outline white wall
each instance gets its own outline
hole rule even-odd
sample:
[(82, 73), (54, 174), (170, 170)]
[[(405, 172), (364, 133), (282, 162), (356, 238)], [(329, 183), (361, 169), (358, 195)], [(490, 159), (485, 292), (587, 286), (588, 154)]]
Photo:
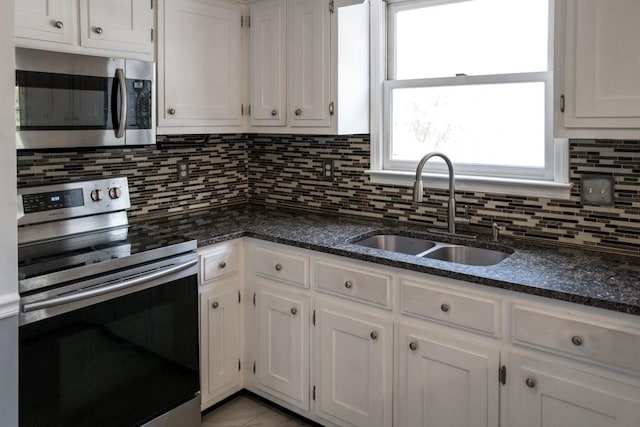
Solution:
[(14, 89), (15, 85), (14, 44), (13, 38), (14, 28), (14, 0), (3, 0), (0, 5), (0, 427), (18, 427), (18, 371), (17, 268), (16, 194), (16, 169)]

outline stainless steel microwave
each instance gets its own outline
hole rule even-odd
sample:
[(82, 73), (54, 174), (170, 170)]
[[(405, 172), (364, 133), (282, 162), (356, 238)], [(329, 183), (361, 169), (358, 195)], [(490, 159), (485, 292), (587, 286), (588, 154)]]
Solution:
[(18, 149), (34, 149), (155, 144), (155, 63), (124, 59), (89, 56), (16, 48), (16, 74), (15, 97), (16, 121), (16, 145)]

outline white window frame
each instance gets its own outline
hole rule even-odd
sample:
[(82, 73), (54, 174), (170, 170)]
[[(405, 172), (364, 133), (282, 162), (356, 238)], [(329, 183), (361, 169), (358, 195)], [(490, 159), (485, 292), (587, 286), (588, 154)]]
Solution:
[[(463, 76), (423, 79), (395, 80), (395, 64), (393, 44), (393, 12), (414, 8), (418, 5), (429, 4), (435, 5), (449, 3), (459, 0), (371, 0), (371, 97), (371, 169), (367, 172), (374, 184), (412, 186), (415, 176), (415, 166), (418, 161), (392, 161), (390, 155), (391, 109), (393, 89), (401, 88), (460, 85), (538, 81), (545, 83), (545, 95), (548, 106), (545, 121), (545, 170), (513, 167), (499, 167), (476, 165), (461, 165), (456, 168), (456, 190), (465, 191), (569, 199), (570, 194), (568, 140), (553, 138), (553, 72), (517, 73), (494, 76)], [(446, 168), (435, 161), (424, 170), (425, 188), (447, 188)], [(549, 65), (553, 60), (553, 25), (549, 25), (549, 42), (548, 55)], [(554, 22), (554, 8), (551, 0), (549, 9), (550, 23)], [(391, 60), (387, 61), (387, 54)]]

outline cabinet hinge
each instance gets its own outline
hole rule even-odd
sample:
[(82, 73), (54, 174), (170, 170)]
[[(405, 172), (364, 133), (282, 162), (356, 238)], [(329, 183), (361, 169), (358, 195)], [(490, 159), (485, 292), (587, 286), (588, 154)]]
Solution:
[(241, 28), (244, 27), (244, 18), (242, 15), (240, 19)]
[(241, 302), (241, 293), (242, 292), (238, 291), (238, 304), (242, 303)]
[(244, 116), (244, 106), (245, 105), (241, 104), (241, 115)]
[(251, 17), (249, 16), (247, 16), (247, 27), (250, 28), (251, 26)]
[(248, 104), (248, 116), (251, 116), (251, 104)]
[(316, 398), (316, 386), (314, 385), (312, 389), (312, 398), (315, 402)]
[(154, 42), (154, 29), (152, 29), (151, 28), (150, 35), (151, 42)]
[(499, 369), (499, 382), (504, 385), (506, 385), (506, 383), (507, 369), (505, 365), (502, 365)]
[(316, 310), (313, 310), (312, 318), (312, 322), (315, 327), (316, 324)]
[(254, 291), (253, 296), (253, 304), (255, 307), (256, 303), (256, 294)]
[(560, 109), (561, 113), (564, 113), (565, 111), (565, 96), (563, 93), (560, 97)]
[(329, 3), (329, 9), (330, 13), (334, 13), (334, 0), (330, 0)]
[(238, 359), (238, 371), (241, 371), (241, 361), (242, 360)]
[(154, 1), (152, 0), (150, 0), (150, 7), (152, 11), (154, 8)]
[(253, 372), (255, 375), (256, 371), (256, 363), (254, 360), (253, 365)]
[(334, 102), (330, 102), (329, 107), (329, 113), (330, 115), (334, 115)]

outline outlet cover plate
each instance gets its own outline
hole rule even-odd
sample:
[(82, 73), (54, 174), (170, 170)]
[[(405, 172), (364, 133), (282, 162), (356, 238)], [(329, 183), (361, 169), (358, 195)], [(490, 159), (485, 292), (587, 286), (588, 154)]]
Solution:
[(602, 206), (613, 205), (613, 176), (609, 175), (583, 175), (581, 179), (581, 202), (585, 205), (595, 205)]

